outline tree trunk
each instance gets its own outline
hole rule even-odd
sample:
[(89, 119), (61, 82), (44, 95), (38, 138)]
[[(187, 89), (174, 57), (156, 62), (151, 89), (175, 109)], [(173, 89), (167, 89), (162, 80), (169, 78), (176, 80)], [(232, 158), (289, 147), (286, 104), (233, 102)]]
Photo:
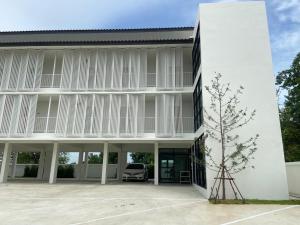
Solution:
[(220, 92), (219, 93), (219, 113), (220, 131), (221, 139), (222, 157), (222, 161), (221, 165), (222, 169), (221, 173), (222, 183), (222, 199), (225, 200), (226, 198), (225, 181), (225, 152), (224, 135), (223, 125), (222, 110), (222, 98)]
[(225, 200), (226, 198), (225, 183), (225, 168), (223, 163), (222, 165), (222, 175), (221, 173), (222, 181), (222, 199)]

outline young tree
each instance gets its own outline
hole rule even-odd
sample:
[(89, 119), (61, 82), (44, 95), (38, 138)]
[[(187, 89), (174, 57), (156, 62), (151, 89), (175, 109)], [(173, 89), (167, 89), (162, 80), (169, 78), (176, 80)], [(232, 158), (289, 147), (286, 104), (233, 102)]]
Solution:
[(221, 84), (221, 74), (216, 72), (216, 75), (211, 82), (211, 86), (205, 86), (205, 90), (210, 94), (210, 103), (209, 112), (204, 108), (204, 123), (205, 131), (208, 137), (220, 143), (221, 162), (217, 162), (211, 153), (212, 149), (205, 146), (204, 147), (207, 168), (213, 169), (218, 172), (215, 182), (215, 184), (219, 181), (218, 187), (216, 190), (216, 196), (219, 196), (219, 187), (222, 186), (222, 199), (226, 199), (226, 188), (225, 181), (228, 180), (233, 190), (236, 197), (237, 197), (233, 185), (237, 188), (231, 175), (235, 174), (243, 170), (249, 166), (254, 167), (250, 165), (250, 160), (254, 159), (253, 154), (257, 151), (257, 146), (256, 142), (259, 136), (258, 134), (243, 141), (238, 134), (238, 129), (240, 129), (251, 121), (255, 115), (255, 110), (251, 111), (246, 108), (240, 107), (240, 102), (239, 98), (245, 88), (241, 85), (234, 93), (230, 88), (230, 84)]

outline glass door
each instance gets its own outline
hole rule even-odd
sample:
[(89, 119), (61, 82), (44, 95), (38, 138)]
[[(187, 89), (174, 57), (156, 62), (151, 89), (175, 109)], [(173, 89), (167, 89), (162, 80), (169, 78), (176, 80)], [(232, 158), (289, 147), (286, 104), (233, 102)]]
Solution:
[(160, 161), (160, 176), (161, 182), (174, 182), (175, 174), (174, 161), (173, 159), (169, 159), (166, 157), (162, 157), (162, 159)]

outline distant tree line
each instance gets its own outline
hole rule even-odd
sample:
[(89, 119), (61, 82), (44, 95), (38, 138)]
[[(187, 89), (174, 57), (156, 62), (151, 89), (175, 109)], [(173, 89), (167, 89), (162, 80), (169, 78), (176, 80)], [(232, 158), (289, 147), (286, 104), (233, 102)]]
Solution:
[(276, 83), (279, 87), (279, 91), (281, 89), (287, 91), (287, 95), (285, 97), (285, 101), (283, 106), (280, 110), (280, 118), (282, 134), (284, 148), (285, 160), (288, 162), (296, 161), (300, 161), (300, 51), (293, 61), (289, 69), (281, 71), (277, 76)]

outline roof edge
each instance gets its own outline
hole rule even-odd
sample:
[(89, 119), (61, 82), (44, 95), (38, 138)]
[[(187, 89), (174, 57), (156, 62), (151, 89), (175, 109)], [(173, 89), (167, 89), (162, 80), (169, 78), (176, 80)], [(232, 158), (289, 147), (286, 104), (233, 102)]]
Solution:
[(3, 47), (11, 47), (30, 46), (37, 46), (35, 47), (42, 46), (73, 46), (84, 45), (88, 46), (95, 45), (139, 45), (160, 44), (189, 44), (193, 43), (193, 38), (188, 38), (190, 39), (177, 39), (155, 40), (133, 40), (111, 41), (56, 41), (34, 42), (14, 42), (0, 43), (0, 48)]
[(187, 26), (185, 27), (167, 27), (147, 28), (136, 28), (116, 29), (84, 29), (64, 30), (38, 30), (18, 31), (0, 31), (0, 35), (7, 34), (45, 34), (52, 33), (50, 34), (63, 33), (112, 33), (117, 32), (115, 33), (122, 32), (144, 32), (163, 31), (179, 31), (192, 30), (195, 28), (191, 26)]

